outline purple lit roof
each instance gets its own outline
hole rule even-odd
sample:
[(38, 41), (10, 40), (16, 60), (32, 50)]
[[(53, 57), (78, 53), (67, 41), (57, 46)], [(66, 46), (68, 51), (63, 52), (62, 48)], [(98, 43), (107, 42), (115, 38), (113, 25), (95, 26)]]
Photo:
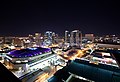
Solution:
[(50, 52), (52, 50), (49, 48), (44, 48), (39, 47), (35, 48), (29, 48), (18, 50), (14, 50), (8, 53), (8, 56), (18, 58), (31, 57), (43, 54), (43, 53)]

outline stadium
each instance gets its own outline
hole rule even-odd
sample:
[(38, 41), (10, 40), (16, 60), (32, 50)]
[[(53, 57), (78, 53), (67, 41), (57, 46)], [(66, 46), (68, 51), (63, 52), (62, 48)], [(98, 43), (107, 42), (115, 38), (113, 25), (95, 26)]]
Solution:
[(49, 48), (45, 48), (37, 47), (35, 48), (29, 48), (18, 50), (14, 50), (8, 53), (4, 59), (4, 61), (5, 65), (11, 69), (21, 69), (25, 71), (29, 69), (40, 68), (44, 68), (42, 67), (49, 66), (47, 65), (51, 63), (49, 62), (53, 60), (58, 58), (55, 58), (58, 56), (53, 55), (51, 49)]

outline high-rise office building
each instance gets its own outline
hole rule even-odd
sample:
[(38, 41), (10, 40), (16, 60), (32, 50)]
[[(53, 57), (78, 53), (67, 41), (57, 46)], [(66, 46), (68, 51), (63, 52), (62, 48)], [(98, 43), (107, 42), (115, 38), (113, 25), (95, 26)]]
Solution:
[(70, 36), (69, 31), (65, 31), (65, 43), (69, 43), (70, 41)]
[(53, 44), (57, 44), (58, 42), (58, 34), (57, 34), (54, 32), (50, 31), (46, 31), (44, 35), (44, 40), (43, 44), (47, 46), (49, 46)]
[(35, 33), (35, 42), (37, 46), (40, 46), (41, 44), (41, 34), (39, 33)]
[(46, 31), (44, 35), (44, 45), (51, 45), (52, 43), (52, 32), (50, 31)]
[(52, 34), (52, 43), (54, 44), (55, 43), (56, 35), (54, 31)]
[(82, 35), (81, 31), (77, 30), (75, 30), (71, 32), (70, 41), (70, 45), (73, 46), (80, 46), (82, 43)]
[(33, 47), (34, 40), (34, 36), (30, 34), (29, 34), (27, 42), (29, 45), (26, 46), (28, 47)]

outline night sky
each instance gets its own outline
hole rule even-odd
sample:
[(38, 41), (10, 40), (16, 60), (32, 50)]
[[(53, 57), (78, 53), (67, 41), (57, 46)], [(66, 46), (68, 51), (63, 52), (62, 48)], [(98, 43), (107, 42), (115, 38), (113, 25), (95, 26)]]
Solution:
[(40, 1), (42, 0), (37, 1), (33, 0), (33, 1), (28, 0), (24, 1), (19, 0), (13, 1), (9, 0), (9, 1), (4, 0), (4, 2), (0, 2), (0, 36), (26, 36), (29, 34), (33, 34), (36, 32), (43, 33), (48, 30), (54, 31), (60, 35), (64, 35), (64, 31), (67, 30), (71, 31), (76, 29), (81, 30), (83, 34), (88, 33), (93, 33), (96, 35), (100, 35), (113, 34), (120, 35), (120, 6), (119, 2), (115, 2), (115, 0), (102, 0), (57, 0), (46, 0)]

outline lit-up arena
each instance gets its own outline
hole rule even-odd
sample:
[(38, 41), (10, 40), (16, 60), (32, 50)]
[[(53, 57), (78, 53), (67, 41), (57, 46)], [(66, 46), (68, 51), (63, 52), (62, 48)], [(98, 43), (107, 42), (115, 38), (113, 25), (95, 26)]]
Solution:
[(29, 48), (18, 50), (14, 50), (8, 53), (6, 57), (5, 58), (5, 62), (4, 60), (5, 65), (11, 69), (21, 69), (25, 71), (28, 70), (32, 70), (40, 68), (45, 68), (43, 67), (48, 66), (52, 63), (50, 62), (54, 62), (57, 58), (58, 57), (54, 54), (52, 54), (52, 52), (50, 48), (44, 48), (38, 47), (36, 48)]

